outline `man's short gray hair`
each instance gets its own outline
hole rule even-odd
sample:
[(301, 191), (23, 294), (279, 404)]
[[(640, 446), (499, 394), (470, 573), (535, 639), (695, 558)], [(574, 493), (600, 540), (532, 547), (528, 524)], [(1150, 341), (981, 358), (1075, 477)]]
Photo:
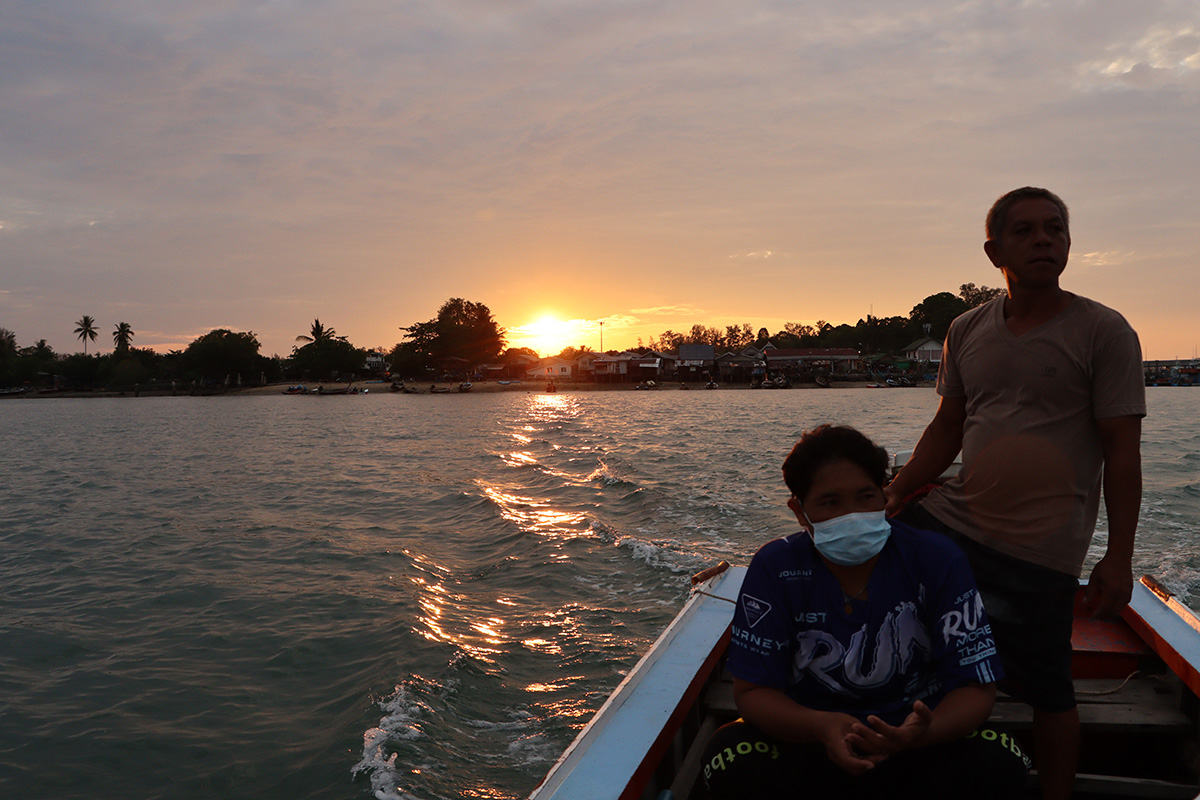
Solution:
[(997, 199), (989, 211), (986, 219), (985, 228), (987, 240), (992, 241), (999, 238), (1007, 221), (1007, 214), (1012, 205), (1018, 201), (1031, 198), (1048, 200), (1057, 206), (1061, 214), (1069, 239), (1069, 215), (1067, 207), (1061, 198), (1047, 189), (1028, 186), (1010, 191)]

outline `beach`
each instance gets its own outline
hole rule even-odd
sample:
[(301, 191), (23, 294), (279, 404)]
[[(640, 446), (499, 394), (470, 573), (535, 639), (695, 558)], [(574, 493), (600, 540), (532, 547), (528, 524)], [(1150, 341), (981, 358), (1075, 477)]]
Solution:
[[(548, 383), (544, 381), (526, 381), (503, 383), (492, 381), (472, 382), (468, 393), (524, 392), (531, 393), (546, 393)], [(556, 392), (626, 392), (636, 390), (637, 383), (599, 383), (587, 381), (553, 381)], [(747, 390), (753, 388), (748, 384), (721, 384), (716, 390), (706, 390), (703, 383), (664, 382), (656, 384), (650, 391), (714, 391)], [(458, 393), (460, 383), (456, 382), (404, 383), (407, 388), (427, 395), (432, 387), (436, 387), (440, 393)], [(288, 386), (298, 384), (272, 384), (265, 386), (244, 388), (232, 390), (228, 394), (248, 394), (252, 395), (285, 393)], [(359, 381), (349, 385), (373, 394), (379, 392), (392, 392), (390, 383), (382, 381)], [(319, 385), (330, 391), (337, 391), (347, 388), (348, 384), (335, 382), (313, 383), (303, 383), (312, 393)], [(831, 388), (840, 389), (869, 388), (866, 381), (833, 381)], [(815, 383), (798, 383), (792, 385), (791, 389), (822, 389)]]

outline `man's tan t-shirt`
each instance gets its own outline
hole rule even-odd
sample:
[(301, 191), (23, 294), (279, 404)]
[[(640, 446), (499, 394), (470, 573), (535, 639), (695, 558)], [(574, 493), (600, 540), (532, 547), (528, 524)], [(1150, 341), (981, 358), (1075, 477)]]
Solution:
[(1010, 332), (1003, 317), (1004, 296), (960, 315), (947, 333), (936, 391), (943, 396), (967, 398), (962, 449), (963, 471), (921, 502), (935, 517), (962, 534), (1000, 552), (1076, 576), (1080, 575), (1098, 514), (1104, 456), (1095, 419), (1145, 415), (1144, 376), (1138, 337), (1120, 313), (1076, 294), (1058, 316), (1019, 337)]

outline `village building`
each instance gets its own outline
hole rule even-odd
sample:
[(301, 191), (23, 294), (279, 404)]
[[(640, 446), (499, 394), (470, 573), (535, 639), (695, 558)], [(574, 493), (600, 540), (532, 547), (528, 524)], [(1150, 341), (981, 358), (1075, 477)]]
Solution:
[(675, 377), (682, 381), (709, 381), (716, 372), (716, 358), (715, 349), (712, 345), (704, 344), (684, 344), (679, 346), (678, 359), (675, 366)]
[(527, 377), (531, 379), (559, 379), (570, 378), (575, 375), (576, 365), (575, 361), (563, 359), (558, 357), (548, 357), (540, 360), (537, 364), (526, 371)]
[(379, 375), (383, 375), (387, 373), (389, 369), (389, 365), (387, 359), (387, 355), (384, 351), (372, 350), (367, 352), (365, 360), (365, 371), (370, 374)]
[[(792, 379), (803, 380), (811, 380), (818, 375), (848, 374), (862, 371), (863, 365), (861, 354), (855, 348), (778, 348), (768, 342), (762, 349), (751, 347), (742, 352), (748, 355), (756, 354), (761, 363), (762, 371), (773, 376), (782, 374)], [(756, 376), (761, 377), (762, 372), (758, 372)]]
[(594, 381), (596, 373), (596, 360), (603, 355), (592, 351), (587, 351), (579, 355), (576, 359), (576, 375), (580, 380), (589, 381)]
[(520, 380), (526, 378), (528, 370), (541, 360), (538, 356), (527, 353), (513, 353), (505, 358), (503, 362), (484, 365), (480, 370), (484, 377), (490, 380)]
[(678, 357), (672, 354), (649, 351), (643, 355), (633, 351), (627, 351), (614, 355), (599, 355), (593, 360), (596, 382), (609, 383), (659, 381), (673, 377)]
[(936, 364), (940, 363), (943, 347), (942, 343), (931, 337), (925, 337), (911, 343), (903, 348), (904, 357), (913, 361)]

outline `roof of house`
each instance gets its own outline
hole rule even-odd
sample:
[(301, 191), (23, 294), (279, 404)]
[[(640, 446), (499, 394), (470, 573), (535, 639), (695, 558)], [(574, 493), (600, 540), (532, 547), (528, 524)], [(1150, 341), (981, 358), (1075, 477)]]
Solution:
[(574, 366), (576, 362), (573, 360), (567, 360), (555, 356), (540, 359), (536, 364), (536, 368), (546, 367), (544, 366), (563, 365)]
[(933, 345), (933, 348), (940, 349), (943, 347), (943, 343), (931, 337), (924, 337), (909, 344), (902, 348), (902, 352), (909, 352), (924, 348), (924, 345), (929, 344)]
[(690, 361), (713, 360), (715, 357), (715, 349), (712, 345), (706, 344), (682, 344), (679, 347), (678, 359), (685, 361)]

